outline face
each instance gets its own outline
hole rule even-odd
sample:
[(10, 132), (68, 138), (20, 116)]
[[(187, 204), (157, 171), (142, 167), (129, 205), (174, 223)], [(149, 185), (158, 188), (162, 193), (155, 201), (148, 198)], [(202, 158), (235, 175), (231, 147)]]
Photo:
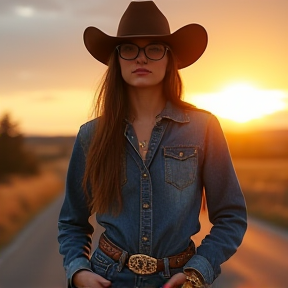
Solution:
[[(137, 58), (133, 60), (128, 60), (122, 59), (119, 55), (119, 61), (121, 69), (122, 76), (125, 82), (129, 85), (136, 88), (144, 88), (161, 85), (165, 75), (168, 62), (168, 57), (166, 52), (165, 56), (161, 59), (156, 61), (151, 59), (147, 58), (143, 50), (141, 50)], [(147, 45), (153, 43), (151, 41), (144, 39), (138, 39), (130, 42), (142, 48)]]

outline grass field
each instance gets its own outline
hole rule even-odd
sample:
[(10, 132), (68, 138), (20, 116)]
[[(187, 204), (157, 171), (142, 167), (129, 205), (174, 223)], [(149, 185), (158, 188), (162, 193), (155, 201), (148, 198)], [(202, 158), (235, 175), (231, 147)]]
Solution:
[(30, 176), (24, 176), (14, 175), (7, 179), (4, 183), (0, 183), (0, 250), (8, 244), (17, 234), (20, 230), (24, 228), (29, 221), (64, 191), (65, 177), (72, 146), (63, 145), (59, 145), (59, 143), (38, 144), (34, 144), (30, 146), (31, 149), (35, 155), (39, 158), (40, 164), (40, 172), (38, 175)]
[(34, 177), (14, 177), (10, 178), (11, 184), (0, 184), (0, 191), (0, 249), (12, 240), (13, 238), (26, 224), (30, 220), (43, 208), (48, 204), (63, 191), (63, 182), (52, 172), (46, 172)]
[(288, 158), (281, 159), (281, 158), (274, 159), (266, 158), (262, 159), (235, 159), (234, 164), (238, 177), (246, 199), (249, 215), (253, 216), (286, 229), (288, 229)]

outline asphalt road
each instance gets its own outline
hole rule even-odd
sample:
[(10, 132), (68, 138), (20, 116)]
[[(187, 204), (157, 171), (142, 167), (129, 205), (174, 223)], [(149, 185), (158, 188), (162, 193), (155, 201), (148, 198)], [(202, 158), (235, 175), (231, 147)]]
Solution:
[[(61, 197), (36, 218), (17, 238), (8, 248), (1, 252), (0, 259), (0, 288), (62, 288), (66, 287), (65, 275), (62, 266), (62, 258), (58, 253), (57, 230), (57, 219), (62, 201)], [(213, 283), (213, 288), (288, 288), (288, 233), (275, 229), (269, 227), (254, 220), (250, 220), (248, 229), (244, 241), (236, 255), (234, 256), (223, 265), (221, 276)], [(96, 230), (95, 240), (101, 231), (102, 230)], [(209, 228), (205, 225), (206, 227), (202, 233)]]

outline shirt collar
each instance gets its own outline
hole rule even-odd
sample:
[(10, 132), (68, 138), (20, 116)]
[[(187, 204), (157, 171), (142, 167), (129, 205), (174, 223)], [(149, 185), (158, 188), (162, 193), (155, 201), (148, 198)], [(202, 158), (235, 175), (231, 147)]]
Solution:
[(183, 123), (191, 122), (190, 121), (190, 119), (188, 115), (185, 110), (178, 107), (174, 104), (173, 104), (169, 101), (168, 100), (165, 107), (162, 111), (157, 117), (160, 121), (161, 118), (164, 118), (172, 120), (176, 122)]
[[(161, 113), (156, 116), (156, 122), (162, 121), (160, 120), (163, 118), (164, 118), (172, 120), (176, 122), (182, 123), (186, 123), (190, 122), (190, 119), (188, 115), (185, 110), (178, 107), (174, 104), (173, 104), (169, 101), (167, 101), (165, 107), (162, 111)], [(127, 116), (125, 119), (126, 123), (130, 123), (130, 122)]]

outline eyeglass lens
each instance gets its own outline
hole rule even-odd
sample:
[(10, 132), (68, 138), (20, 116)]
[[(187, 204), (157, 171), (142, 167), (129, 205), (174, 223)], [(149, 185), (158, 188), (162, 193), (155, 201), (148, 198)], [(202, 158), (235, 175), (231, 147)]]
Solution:
[(150, 44), (146, 46), (143, 48), (141, 48), (134, 44), (123, 44), (118, 46), (118, 49), (120, 57), (127, 60), (132, 60), (137, 58), (140, 52), (140, 50), (144, 50), (146, 57), (152, 60), (159, 60), (163, 58), (165, 54), (167, 49), (164, 45), (160, 44)]

